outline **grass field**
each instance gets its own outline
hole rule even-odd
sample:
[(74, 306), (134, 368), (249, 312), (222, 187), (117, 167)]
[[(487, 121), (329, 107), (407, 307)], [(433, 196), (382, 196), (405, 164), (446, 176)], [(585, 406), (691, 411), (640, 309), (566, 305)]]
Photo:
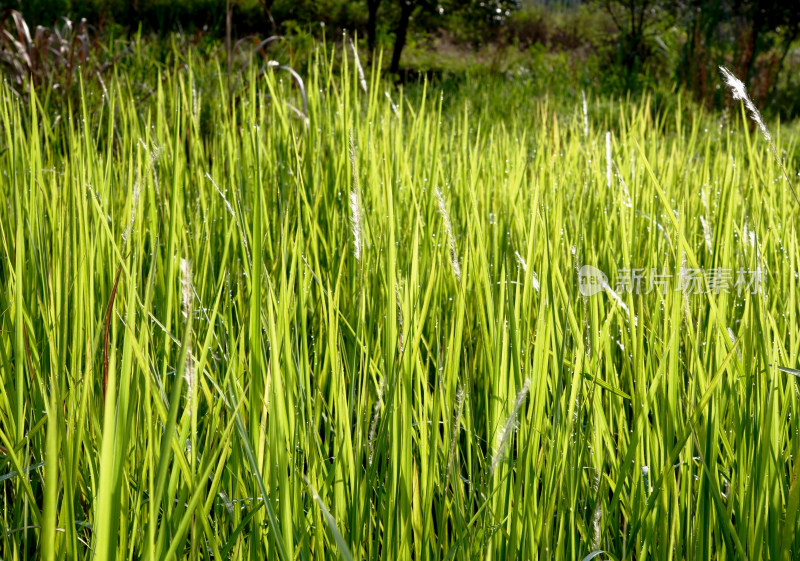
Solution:
[[(445, 93), (421, 86), (402, 92), (369, 73), (362, 84), (350, 53), (322, 50), (302, 69), (307, 102), (289, 70), (245, 74), (230, 96), (223, 63), (187, 54), (186, 66), (162, 74), (149, 96), (134, 92), (123, 73), (87, 88), (72, 108), (56, 104), (48, 89), (36, 90), (26, 104), (5, 85), (0, 88), (0, 502), (0, 558), (5, 559), (541, 559), (621, 559), (790, 559), (800, 548), (797, 517), (800, 500), (797, 363), (798, 350), (798, 207), (773, 154), (738, 102), (725, 114), (706, 114), (683, 98), (620, 100), (544, 95), (511, 78), (469, 82)], [(781, 159), (797, 184), (798, 135), (769, 122)], [(607, 275), (581, 286), (587, 264)]]

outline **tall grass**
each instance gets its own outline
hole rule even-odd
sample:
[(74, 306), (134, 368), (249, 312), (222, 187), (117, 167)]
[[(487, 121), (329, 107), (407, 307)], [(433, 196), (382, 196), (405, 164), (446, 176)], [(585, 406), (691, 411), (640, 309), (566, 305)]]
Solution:
[[(748, 127), (744, 108), (725, 119), (682, 104), (660, 110), (648, 97), (632, 103), (508, 95), (506, 82), (481, 83), (485, 97), (445, 97), (434, 91), (392, 92), (373, 74), (366, 89), (347, 54), (320, 52), (302, 73), (308, 95), (307, 122), (299, 110), (297, 82), (284, 73), (253, 74), (230, 96), (221, 61), (189, 58), (186, 66), (166, 73), (146, 100), (134, 95), (121, 73), (106, 81), (107, 95), (85, 90), (80, 105), (56, 115), (34, 87), (27, 105), (0, 87), (0, 312), (0, 554), (3, 559), (407, 559), (581, 559), (600, 549), (619, 559), (787, 559), (798, 549), (798, 386), (791, 374), (798, 356), (798, 238), (792, 198), (776, 161)], [(685, 295), (676, 284), (694, 269), (764, 269), (764, 293), (707, 290)], [(675, 276), (667, 289), (624, 291), (613, 282), (633, 268), (666, 269)], [(575, 263), (595, 265), (609, 276), (603, 292), (581, 298)], [(797, 142), (771, 127), (788, 171), (796, 169)]]

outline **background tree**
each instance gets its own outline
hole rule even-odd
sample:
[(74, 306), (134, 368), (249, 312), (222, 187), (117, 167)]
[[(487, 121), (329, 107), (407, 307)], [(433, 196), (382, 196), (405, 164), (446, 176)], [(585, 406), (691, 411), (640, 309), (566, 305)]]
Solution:
[(368, 15), (367, 30), (368, 48), (371, 58), (374, 53), (377, 42), (377, 22), (378, 10), (382, 0), (367, 0)]
[(395, 39), (389, 71), (391, 73), (398, 73), (400, 60), (406, 41), (408, 30), (412, 14), (419, 4), (428, 4), (423, 0), (400, 0), (400, 13), (397, 25), (395, 31)]
[(474, 44), (484, 43), (488, 38), (496, 38), (501, 27), (509, 16), (521, 6), (519, 0), (441, 0), (437, 2), (430, 0), (399, 0), (400, 11), (395, 30), (395, 38), (389, 72), (398, 73), (401, 56), (406, 43), (411, 23), (417, 15), (425, 15), (430, 17), (420, 18), (422, 22), (419, 31), (433, 33), (444, 29), (458, 34), (460, 38)]
[(611, 18), (618, 31), (617, 35), (613, 40), (616, 45), (612, 52), (614, 64), (619, 71), (618, 75), (622, 80), (622, 89), (627, 90), (634, 89), (645, 64), (652, 57), (653, 49), (649, 39), (653, 30), (668, 25), (672, 18), (670, 8), (674, 9), (675, 3), (665, 2), (661, 0), (602, 0), (602, 5)]
[(680, 7), (680, 12), (686, 37), (682, 50), (682, 55), (676, 73), (680, 83), (691, 90), (697, 98), (710, 105), (720, 97), (718, 90), (708, 85), (716, 83), (717, 67), (721, 64), (729, 65), (737, 76), (749, 85), (756, 99), (763, 101), (776, 95), (776, 86), (783, 72), (785, 61), (792, 45), (800, 35), (800, 4), (795, 0), (783, 3), (760, 0), (691, 0)]

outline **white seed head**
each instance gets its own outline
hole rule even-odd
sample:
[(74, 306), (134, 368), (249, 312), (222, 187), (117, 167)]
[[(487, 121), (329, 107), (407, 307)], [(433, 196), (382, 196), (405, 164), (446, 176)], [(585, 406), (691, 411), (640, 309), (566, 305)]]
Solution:
[(456, 440), (457, 442), (460, 431), (461, 415), (465, 396), (466, 395), (462, 384), (457, 390), (453, 418), (453, 423), (448, 460), (447, 479), (449, 478), (455, 452)]
[(492, 474), (505, 456), (506, 449), (510, 441), (511, 435), (515, 432), (518, 427), (518, 420), (519, 412), (529, 392), (530, 386), (530, 379), (526, 379), (522, 387), (519, 391), (512, 411), (505, 423), (498, 436), (498, 445), (495, 453), (492, 458), (491, 465)]
[(360, 203), (358, 193), (354, 188), (350, 194), (351, 223), (354, 248), (354, 255), (357, 260), (360, 260), (361, 256), (361, 230), (360, 226), (361, 220), (361, 214)]
[(612, 178), (612, 161), (611, 138), (611, 133), (606, 131), (606, 156), (607, 164), (606, 168), (607, 180), (607, 186), (611, 188)]
[(455, 247), (454, 236), (452, 226), (444, 197), (439, 187), (437, 187), (435, 191), (435, 195), (437, 199), (439, 212), (443, 220), (445, 229), (448, 239), (451, 256), (451, 267), (454, 275), (459, 282), (461, 279), (461, 272), (459, 260)]
[[(184, 318), (188, 319), (191, 311), (194, 289), (192, 282), (191, 262), (187, 259), (182, 258), (180, 262), (182, 305), (182, 311)], [(190, 406), (192, 402), (195, 391), (196, 378), (195, 374), (194, 361), (191, 344), (191, 338), (187, 338), (187, 347), (186, 363), (184, 367), (184, 377), (187, 388), (187, 394)], [(190, 412), (192, 407), (189, 407)]]
[(390, 107), (395, 116), (399, 116), (399, 112), (397, 107), (393, 101), (388, 91), (386, 91), (385, 94), (390, 104)]
[(713, 249), (712, 238), (711, 234), (712, 228), (709, 220), (705, 220), (707, 219), (701, 215), (700, 217), (705, 243), (709, 252), (709, 254), (713, 254)]
[(184, 369), (184, 378), (186, 385), (187, 399), (189, 402), (190, 407), (188, 409), (191, 415), (191, 405), (194, 399), (196, 379), (194, 359), (191, 347), (191, 344), (189, 349), (187, 349), (186, 362)]
[(757, 124), (762, 134), (766, 140), (780, 168), (794, 198), (796, 202), (800, 205), (800, 201), (781, 157), (759, 111), (750, 98), (743, 83), (724, 67), (719, 66), (727, 85), (732, 90), (733, 99), (742, 100), (746, 107), (750, 113), (751, 117)]
[(363, 70), (355, 43), (350, 38), (349, 42), (352, 50), (361, 88), (367, 94), (367, 82), (366, 82)]
[(593, 516), (593, 521), (592, 523), (593, 529), (592, 550), (594, 551), (598, 550), (600, 546), (601, 536), (602, 503), (598, 499)]
[(589, 134), (588, 113), (587, 104), (586, 98), (585, 91), (582, 90), (582, 102), (583, 114), (584, 136), (587, 139)]
[(527, 264), (518, 251), (515, 251), (515, 256), (519, 264), (522, 268), (523, 272), (527, 272)]
[(353, 186), (350, 195), (351, 226), (353, 239), (354, 253), (356, 260), (360, 260), (361, 256), (362, 242), (361, 228), (362, 216), (361, 205), (358, 186), (358, 173), (356, 155), (356, 148), (352, 129), (350, 132), (350, 155), (353, 178)]
[(180, 262), (182, 296), (182, 310), (184, 318), (188, 318), (191, 311), (193, 288), (192, 282), (191, 261), (182, 258)]
[(733, 75), (727, 68), (720, 66), (719, 68), (727, 85), (731, 91), (734, 100), (740, 100), (744, 102), (745, 106), (750, 113), (751, 117), (757, 124), (762, 134), (767, 141), (772, 143), (772, 138), (765, 124), (760, 112), (755, 105), (748, 94), (744, 83)]
[[(518, 262), (524, 273), (527, 273), (527, 263), (518, 251), (515, 251), (515, 256)], [(537, 275), (535, 271), (531, 271), (531, 278), (534, 289), (538, 292), (540, 291), (540, 287)]]

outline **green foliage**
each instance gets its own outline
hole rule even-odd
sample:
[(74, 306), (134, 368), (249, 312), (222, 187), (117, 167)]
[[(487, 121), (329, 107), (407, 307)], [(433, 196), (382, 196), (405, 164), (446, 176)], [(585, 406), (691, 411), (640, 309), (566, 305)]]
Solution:
[[(798, 114), (796, 79), (800, 65), (795, 51), (800, 34), (800, 12), (792, 2), (779, 3), (756, 0), (692, 0), (678, 4), (661, 0), (594, 0), (590, 2), (514, 0), (232, 0), (232, 34), (236, 39), (253, 34), (262, 37), (278, 34), (296, 37), (302, 42), (324, 39), (338, 41), (343, 32), (365, 39), (370, 55), (378, 47), (388, 53), (383, 65), (402, 79), (433, 68), (453, 65), (453, 50), (468, 61), (481, 61), (491, 70), (507, 65), (486, 53), (500, 53), (517, 60), (519, 54), (505, 48), (511, 46), (538, 59), (540, 48), (560, 57), (565, 52), (571, 65), (597, 69), (591, 79), (594, 89), (622, 96), (672, 85), (674, 90), (683, 89), (709, 108), (723, 109), (726, 96), (714, 85), (719, 64), (731, 67), (750, 84), (755, 100), (768, 113), (792, 118)], [(85, 17), (95, 38), (130, 36), (140, 31), (165, 37), (171, 30), (194, 37), (194, 43), (213, 40), (226, 34), (226, 0), (0, 0), (0, 7), (18, 8), (25, 16), (33, 33), (37, 25), (60, 26), (65, 15), (77, 23)], [(371, 7), (376, 9), (374, 20), (369, 17)]]
[[(224, 32), (227, 0), (29, 0), (0, 0), (0, 4), (21, 11), (32, 28), (38, 25), (50, 27), (67, 17), (77, 21), (85, 17), (93, 26), (102, 27), (116, 24), (126, 26), (134, 31), (141, 25), (145, 30), (158, 32), (207, 30), (218, 34)], [(232, 0), (238, 32), (245, 33), (257, 31), (268, 32), (272, 26), (261, 0)]]
[(506, 24), (506, 33), (509, 41), (524, 49), (539, 43), (551, 51), (592, 50), (600, 50), (614, 33), (613, 22), (606, 13), (589, 4), (582, 4), (574, 8), (560, 8), (535, 4), (525, 4), (520, 10), (512, 14)]
[[(174, 48), (168, 64), (149, 57), (151, 47), (136, 43), (132, 56), (104, 84), (86, 83), (76, 105), (54, 108), (41, 88), (32, 88), (29, 104), (0, 85), (0, 273), (0, 547), (4, 559), (374, 559), (597, 559), (601, 550), (616, 558), (782, 559), (798, 549), (798, 397), (795, 373), (800, 348), (797, 209), (766, 143), (750, 134), (745, 113), (708, 114), (679, 95), (659, 105), (650, 97), (623, 99), (589, 96), (585, 113), (578, 88), (543, 94), (535, 74), (499, 79), (495, 74), (398, 91), (370, 73), (364, 93), (350, 55), (318, 49), (301, 71), (305, 91), (287, 70), (257, 73), (261, 64), (238, 65), (229, 90), (219, 51)], [(668, 269), (677, 279), (687, 269), (764, 269), (764, 293), (605, 290), (588, 298), (580, 295), (576, 267), (596, 265), (613, 280), (631, 268)], [(789, 171), (798, 169), (798, 136), (769, 123)]]
[(274, 0), (270, 10), (277, 22), (293, 21), (302, 26), (323, 22), (327, 25), (334, 28), (363, 29), (366, 22), (366, 2), (347, 0)]

